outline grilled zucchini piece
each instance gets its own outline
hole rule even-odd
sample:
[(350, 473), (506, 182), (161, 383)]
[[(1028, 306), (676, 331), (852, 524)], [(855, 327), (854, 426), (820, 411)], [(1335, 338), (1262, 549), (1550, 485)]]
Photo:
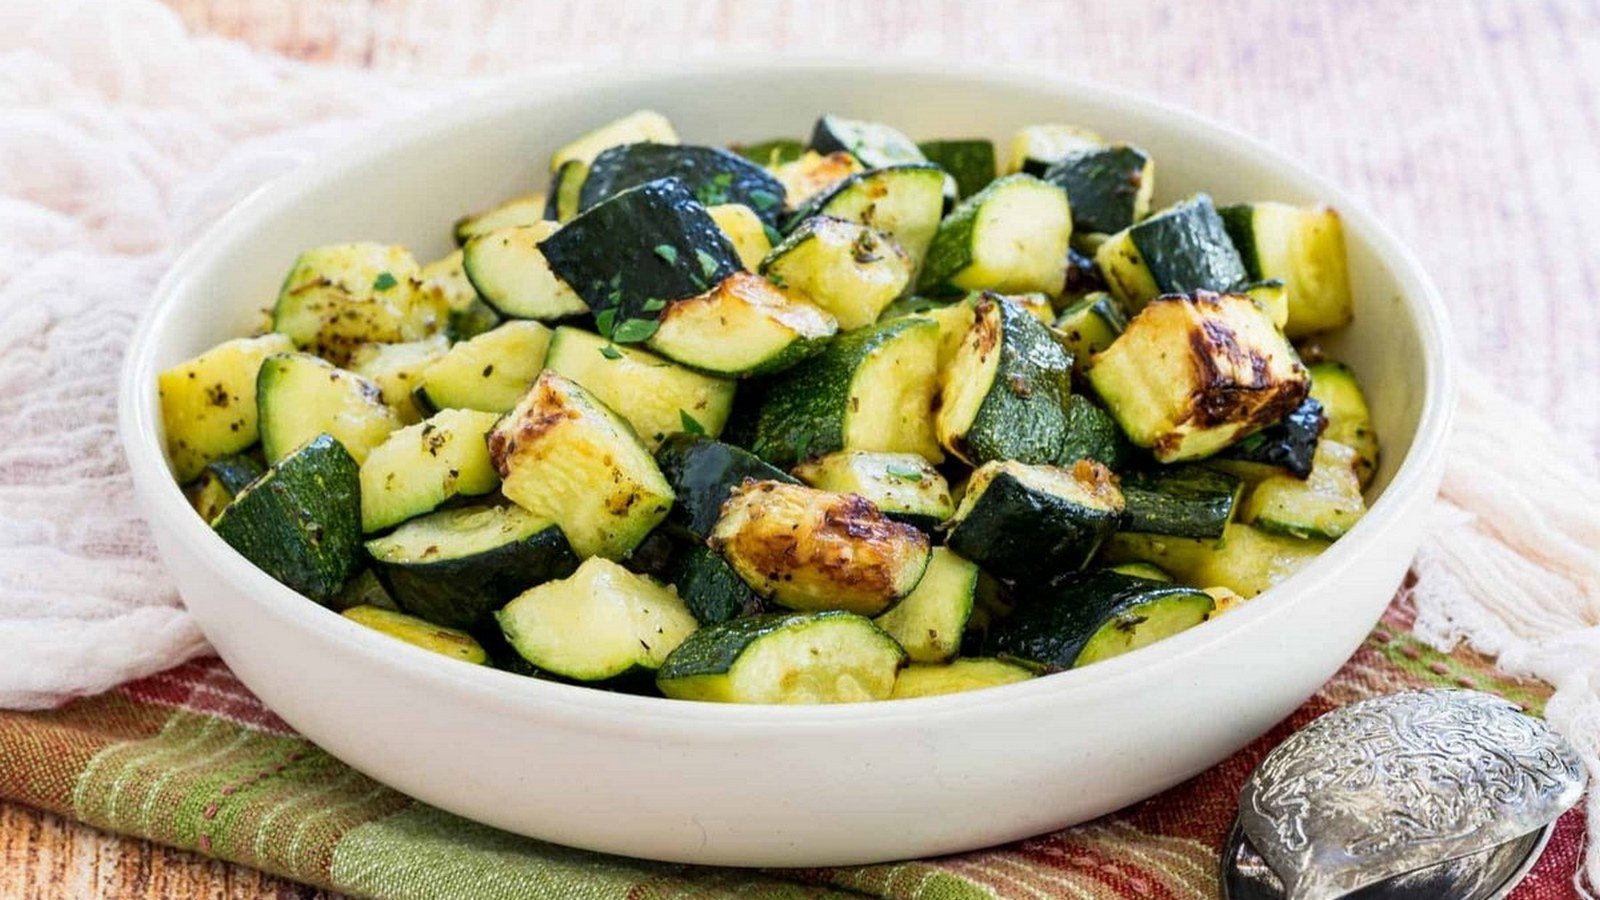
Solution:
[(1283, 328), (1290, 337), (1301, 337), (1347, 324), (1354, 317), (1342, 223), (1336, 211), (1326, 206), (1298, 207), (1283, 203), (1263, 202), (1225, 207), (1218, 211), (1251, 279), (1281, 279), (1287, 287), (1287, 320)]
[[(1283, 420), (1249, 436), (1224, 450), (1211, 462), (1215, 467), (1232, 472), (1253, 482), (1278, 473), (1280, 469), (1300, 479), (1308, 477), (1312, 468), (1314, 455), (1320, 435), (1326, 423), (1322, 405), (1314, 396), (1308, 395), (1300, 405)], [(1315, 374), (1311, 390), (1315, 391)]]
[(810, 149), (822, 154), (848, 152), (868, 168), (879, 168), (901, 164), (922, 162), (926, 159), (917, 144), (897, 129), (881, 123), (848, 119), (830, 114), (820, 117), (815, 124), (810, 140)]
[(1263, 480), (1252, 489), (1243, 513), (1244, 520), (1262, 530), (1304, 538), (1308, 537), (1333, 540), (1342, 536), (1364, 515), (1366, 508), (1355, 466), (1358, 456), (1356, 450), (1326, 438), (1318, 443), (1309, 477), (1302, 479), (1289, 475), (1272, 476)]
[(772, 704), (812, 704), (857, 702), (888, 699), (898, 671), (907, 662), (904, 652), (894, 640), (862, 616), (836, 611), (805, 614), (774, 614), (742, 618), (700, 629), (678, 647), (657, 672), (656, 685), (666, 697), (683, 700)]
[(238, 455), (208, 463), (194, 482), (184, 489), (192, 507), (209, 524), (250, 483), (264, 472), (263, 466), (250, 455)]
[(1045, 593), (1032, 596), (991, 630), (987, 646), (998, 655), (1055, 670), (1075, 668), (1102, 661), (1148, 645), (1206, 621), (1215, 601), (1206, 591), (1129, 576), (1109, 570), (1098, 570), (1073, 576), (1054, 585)]
[(1073, 236), (1081, 242), (1088, 237), (1114, 234), (1148, 216), (1155, 181), (1153, 160), (1141, 149), (1127, 144), (1084, 148), (1068, 153), (1050, 166), (1039, 178), (1062, 189), (1070, 199)]
[(283, 283), (273, 313), (273, 331), (288, 335), (298, 348), (317, 354), (340, 366), (347, 362), (351, 352), (364, 342), (393, 343), (420, 340), (446, 328), (450, 308), (436, 293), (419, 291), (420, 269), (406, 248), (372, 243), (355, 243), (314, 248), (300, 254)]
[(1285, 328), (1288, 317), (1288, 294), (1286, 284), (1281, 279), (1267, 279), (1242, 284), (1235, 288), (1236, 292), (1248, 295), (1267, 311), (1275, 325), (1281, 330)]
[(486, 302), (502, 315), (513, 318), (552, 321), (585, 314), (590, 308), (570, 286), (555, 275), (540, 248), (540, 243), (559, 231), (560, 224), (550, 221), (540, 221), (530, 225), (499, 229), (474, 236), (463, 248), (463, 267), (473, 286)]
[(258, 568), (284, 585), (320, 603), (327, 603), (360, 566), (360, 510), (358, 465), (338, 439), (321, 433), (288, 453), (259, 478), (247, 485), (211, 524), (219, 536)]
[(909, 286), (914, 268), (909, 256), (889, 239), (865, 225), (828, 216), (817, 216), (807, 219), (761, 261), (760, 272), (778, 284), (794, 288), (835, 317), (843, 330), (854, 330), (876, 322), (881, 312)]
[(1253, 598), (1286, 578), (1327, 549), (1327, 542), (1270, 533), (1246, 524), (1235, 522), (1228, 525), (1221, 542), (1122, 532), (1115, 534), (1107, 543), (1105, 557), (1108, 562), (1143, 561), (1158, 565), (1186, 584), (1225, 587), (1247, 598)]
[(1374, 474), (1379, 457), (1379, 442), (1365, 398), (1352, 371), (1342, 363), (1326, 361), (1311, 365), (1311, 396), (1321, 403), (1327, 420), (1324, 438), (1352, 448), (1356, 454), (1354, 465), (1362, 488), (1366, 487)]
[(558, 524), (511, 504), (464, 506), (441, 510), (406, 522), (389, 534), (366, 541), (365, 547), (396, 604), (404, 611), (439, 625), (472, 629), (487, 623), (494, 611), (531, 586), (569, 576), (580, 564)]
[(727, 377), (765, 375), (782, 371), (823, 350), (838, 328), (838, 320), (795, 291), (782, 288), (760, 276), (741, 272), (728, 277), (704, 294), (669, 304), (647, 345), (663, 356), (700, 371)]
[(768, 227), (751, 208), (740, 203), (727, 203), (707, 207), (707, 212), (735, 249), (744, 268), (754, 272), (773, 247), (767, 231)]
[(443, 626), (397, 611), (370, 605), (359, 605), (344, 610), (342, 614), (345, 618), (398, 640), (443, 656), (478, 665), (488, 664), (488, 655), (478, 641), (465, 631)]
[(1132, 463), (1135, 451), (1114, 420), (1108, 413), (1083, 394), (1074, 394), (1067, 399), (1065, 435), (1057, 455), (1057, 465), (1069, 465), (1083, 459), (1093, 460), (1115, 471), (1120, 471)]
[(968, 620), (972, 616), (980, 572), (977, 566), (944, 547), (932, 549), (926, 570), (915, 589), (891, 609), (875, 618), (875, 623), (899, 643), (912, 663), (946, 663), (958, 653)]
[(498, 314), (484, 303), (464, 269), (462, 249), (456, 249), (449, 254), (423, 266), (419, 271), (418, 289), (449, 310), (445, 332), (453, 339), (464, 339), (489, 328), (499, 320)]
[(1095, 252), (1096, 261), (1113, 294), (1131, 311), (1138, 311), (1151, 299), (1164, 294), (1185, 294), (1197, 291), (1226, 291), (1247, 280), (1246, 270), (1209, 195), (1201, 193), (1176, 204), (1107, 238)]
[(1133, 443), (1151, 449), (1158, 460), (1165, 463), (1208, 456), (1291, 413), (1305, 400), (1310, 380), (1294, 351), (1257, 303), (1242, 295), (1201, 293), (1191, 296), (1163, 296), (1147, 304), (1111, 346), (1097, 355), (1086, 377)]
[(588, 163), (575, 159), (570, 159), (565, 161), (553, 172), (543, 219), (560, 223), (569, 222), (578, 214), (581, 190), (588, 173)]
[(1072, 357), (1049, 328), (1017, 305), (989, 296), (975, 306), (973, 323), (945, 373), (936, 425), (940, 444), (957, 457), (973, 465), (1003, 459), (1032, 464), (1056, 463), (1067, 435), (1067, 404), (1071, 391)]
[(1104, 146), (1105, 142), (1101, 135), (1089, 129), (1061, 124), (1041, 124), (1023, 127), (1014, 134), (1011, 144), (1011, 156), (1007, 171), (1011, 173), (1021, 172), (1036, 176), (1042, 175), (1052, 166), (1072, 153)]
[(907, 699), (956, 693), (1010, 684), (1031, 679), (1035, 675), (1030, 669), (1003, 660), (983, 658), (961, 658), (944, 665), (911, 665), (900, 671), (889, 699)]
[(268, 356), (261, 364), (256, 389), (262, 451), (268, 462), (278, 462), (319, 434), (328, 433), (339, 441), (359, 465), (371, 450), (402, 425), (399, 415), (383, 402), (381, 389), (371, 382), (309, 354), (293, 353)]
[(947, 480), (921, 456), (909, 453), (887, 453), (856, 451), (842, 451), (804, 462), (795, 468), (794, 475), (810, 486), (827, 491), (854, 494), (865, 498), (890, 517), (929, 531), (948, 519), (955, 511)]
[(1072, 352), (1074, 359), (1074, 371), (1079, 374), (1086, 372), (1094, 356), (1111, 345), (1127, 326), (1128, 318), (1118, 301), (1108, 292), (1098, 291), (1087, 295), (1061, 312), (1053, 325), (1061, 336), (1062, 343)]
[(542, 193), (531, 193), (515, 197), (491, 208), (463, 217), (456, 222), (453, 228), (454, 239), (458, 246), (464, 246), (471, 238), (501, 229), (533, 225), (546, 219), (545, 212), (549, 197)]
[(666, 521), (673, 527), (701, 543), (709, 537), (732, 490), (746, 480), (775, 481), (799, 484), (791, 476), (769, 465), (743, 449), (702, 436), (677, 433), (667, 438), (656, 452), (656, 462), (677, 499)]
[(485, 439), (498, 418), (495, 414), (470, 410), (443, 410), (424, 422), (391, 432), (382, 443), (373, 448), (360, 467), (362, 530), (370, 534), (431, 511), (456, 496), (474, 496), (491, 492), (499, 486), (499, 478), (490, 459)]
[(1199, 539), (1220, 540), (1234, 516), (1242, 494), (1243, 484), (1240, 479), (1227, 473), (1193, 465), (1167, 468), (1124, 476), (1120, 486), (1126, 504), (1120, 530)]
[(943, 460), (933, 433), (931, 409), (938, 382), (937, 369), (939, 326), (931, 320), (911, 315), (842, 335), (809, 363), (770, 382), (760, 409), (752, 449), (772, 465), (787, 468), (804, 459), (845, 449), (916, 453), (933, 462)]
[(533, 587), (509, 603), (496, 616), (505, 639), (524, 660), (543, 671), (583, 682), (603, 681), (639, 670), (654, 671), (699, 625), (673, 590), (606, 559), (595, 558), (586, 560), (571, 577)]
[(710, 625), (757, 613), (765, 607), (763, 600), (729, 565), (720, 555), (703, 544), (694, 544), (688, 548), (680, 561), (673, 582), (685, 605), (701, 624)]
[(669, 435), (688, 430), (716, 437), (721, 433), (731, 410), (736, 384), (731, 380), (709, 376), (684, 368), (634, 345), (616, 345), (596, 334), (568, 326), (557, 327), (549, 346), (545, 367), (570, 378), (627, 421), (648, 448), (653, 450)]
[(918, 147), (924, 158), (945, 170), (956, 182), (958, 195), (963, 198), (975, 195), (997, 177), (996, 155), (993, 143), (986, 139), (930, 140), (919, 143)]
[(945, 545), (993, 575), (1032, 584), (1083, 567), (1115, 530), (1125, 504), (1110, 472), (1093, 461), (1078, 462), (1071, 469), (1027, 465), (1012, 461), (994, 461), (981, 466), (973, 474), (951, 522)]
[(813, 215), (824, 215), (859, 223), (886, 235), (909, 255), (916, 267), (920, 265), (938, 228), (943, 209), (945, 173), (929, 163), (908, 163), (860, 172), (807, 201), (789, 222), (789, 231)]
[(158, 385), (166, 447), (177, 480), (181, 483), (195, 478), (208, 464), (242, 452), (259, 440), (257, 389), (258, 374), (265, 358), (293, 350), (292, 342), (284, 335), (269, 334), (258, 337), (229, 340), (158, 375)]
[(1028, 175), (1016, 174), (997, 179), (978, 193), (962, 201), (938, 227), (919, 279), (919, 287), (926, 289), (946, 284), (964, 290), (992, 290), (1004, 293), (1042, 292), (1055, 295), (1063, 289), (1066, 272), (1063, 265), (1072, 231), (1072, 213), (1066, 193), (1059, 188)]
[(649, 454), (627, 423), (581, 386), (556, 372), (544, 371), (515, 408), (489, 433), (490, 454), (502, 479), (502, 493), (513, 502), (560, 525), (576, 553), (583, 557), (621, 558), (639, 544), (665, 517), (673, 501), (672, 491)]
[(853, 175), (863, 171), (865, 167), (851, 154), (841, 151), (824, 155), (807, 149), (803, 154), (793, 160), (785, 161), (773, 168), (774, 174), (785, 186), (787, 206), (792, 210), (798, 210), (818, 196), (831, 190)]
[(659, 113), (651, 110), (640, 110), (589, 131), (559, 149), (551, 156), (550, 171), (554, 173), (571, 160), (587, 165), (605, 150), (621, 145), (645, 142), (670, 145), (679, 143), (679, 138), (669, 120)]
[(426, 411), (456, 408), (502, 413), (513, 408), (543, 368), (552, 334), (551, 328), (537, 322), (516, 320), (503, 323), (491, 331), (455, 345), (439, 359), (423, 370), (413, 394), (418, 406)]
[(882, 613), (915, 588), (929, 562), (929, 537), (914, 527), (889, 519), (860, 496), (823, 491), (779, 481), (747, 481), (733, 488), (708, 541), (756, 592), (785, 607), (800, 610), (840, 609), (868, 616)]
[(396, 344), (363, 344), (353, 352), (350, 359), (350, 370), (377, 385), (385, 403), (393, 409), (404, 424), (413, 424), (422, 420), (423, 412), (416, 404), (414, 394), (424, 371), (448, 352), (451, 346), (448, 338), (441, 334), (419, 341)]
[(742, 204), (752, 209), (768, 224), (776, 224), (783, 208), (785, 186), (765, 169), (725, 149), (706, 146), (633, 143), (610, 148), (597, 155), (590, 166), (580, 192), (579, 207), (581, 212), (627, 189), (662, 178), (677, 178), (706, 207), (730, 203)]

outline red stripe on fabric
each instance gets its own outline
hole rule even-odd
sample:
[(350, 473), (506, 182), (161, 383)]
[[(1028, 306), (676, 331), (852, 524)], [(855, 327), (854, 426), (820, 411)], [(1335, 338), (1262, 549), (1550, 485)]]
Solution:
[(1098, 852), (1094, 847), (1076, 843), (1067, 846), (1061, 835), (1053, 835), (1047, 838), (1024, 841), (1016, 851), (1031, 863), (1053, 870), (1091, 878), (1116, 891), (1119, 896), (1145, 898), (1156, 900), (1177, 900), (1177, 895), (1173, 893), (1160, 876), (1144, 872), (1136, 863)]
[(192, 713), (217, 717), (254, 730), (288, 736), (295, 733), (289, 725), (265, 707), (233, 674), (218, 657), (208, 657), (189, 662), (149, 677), (125, 684), (117, 690), (132, 700), (178, 709)]

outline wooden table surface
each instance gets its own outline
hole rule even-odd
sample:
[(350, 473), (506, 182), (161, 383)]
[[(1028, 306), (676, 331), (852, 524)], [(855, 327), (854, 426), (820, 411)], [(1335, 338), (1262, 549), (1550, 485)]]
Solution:
[[(700, 0), (679, 3), (563, 0), (518, 4), (503, 0), (165, 0), (190, 27), (310, 61), (444, 76), (596, 61), (612, 64), (782, 50), (983, 60), (1113, 82), (1220, 119), (1279, 146), (1345, 186), (1392, 227), (1424, 259), (1451, 308), (1465, 363), (1559, 423), (1560, 430), (1600, 459), (1600, 226), (1593, 224), (1600, 191), (1600, 2), (1411, 0), (1241, 0), (1186, 3), (1086, 0), (944, 0)], [(321, 897), (322, 892), (186, 853), (109, 835), (24, 808), (0, 804), (0, 898)]]

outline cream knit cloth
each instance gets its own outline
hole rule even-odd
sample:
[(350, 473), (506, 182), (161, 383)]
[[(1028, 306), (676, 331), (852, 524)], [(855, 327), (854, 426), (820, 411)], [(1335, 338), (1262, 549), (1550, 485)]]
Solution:
[[(0, 427), (0, 707), (42, 708), (163, 669), (206, 650), (204, 639), (182, 608), (137, 515), (116, 434), (115, 393), (122, 348), (153, 287), (178, 247), (249, 189), (310, 159), (321, 149), (375, 127), (370, 112), (405, 115), (444, 95), (434, 83), (288, 63), (221, 40), (188, 36), (170, 12), (148, 0), (79, 4), (11, 1), (0, 12)], [(1590, 459), (1564, 451), (1547, 426), (1481, 383), (1468, 380), (1434, 528), (1417, 561), (1418, 633), (1443, 647), (1464, 639), (1512, 672), (1542, 678), (1558, 688), (1547, 717), (1583, 751), (1592, 774), (1600, 779), (1600, 488)], [(1591, 843), (1586, 868), (1600, 884), (1600, 854)], [(1600, 829), (1600, 802), (1591, 797), (1589, 821)]]

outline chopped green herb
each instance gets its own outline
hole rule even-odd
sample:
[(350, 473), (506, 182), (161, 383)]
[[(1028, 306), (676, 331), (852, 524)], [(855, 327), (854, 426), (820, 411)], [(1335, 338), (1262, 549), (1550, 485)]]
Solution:
[(668, 244), (659, 244), (654, 249), (654, 253), (669, 265), (676, 265), (678, 258), (678, 251), (675, 246)]
[(608, 344), (599, 348), (599, 352), (608, 360), (616, 360), (622, 358), (622, 354), (614, 345)]
[(611, 337), (618, 343), (635, 343), (645, 341), (655, 334), (659, 326), (658, 321), (646, 319), (628, 319), (617, 325)]
[(384, 271), (375, 278), (372, 286), (374, 291), (386, 291), (396, 286), (397, 280), (390, 272)]
[(649, 298), (642, 305), (641, 309), (646, 312), (657, 312), (665, 308), (666, 304), (665, 301), (658, 298)]
[(602, 336), (611, 337), (614, 329), (616, 314), (615, 307), (602, 310), (595, 316), (596, 329)]
[(779, 197), (766, 190), (756, 189), (748, 192), (748, 198), (752, 207), (758, 211), (767, 211), (778, 205), (780, 201)]
[(722, 172), (712, 177), (707, 183), (700, 186), (696, 191), (696, 198), (702, 205), (709, 206), (719, 205), (728, 202), (728, 192), (732, 185), (733, 174), (729, 172)]
[(885, 473), (889, 476), (903, 481), (914, 482), (919, 482), (923, 480), (924, 474), (922, 470), (915, 466), (897, 463), (891, 463), (885, 467)]
[(784, 236), (776, 228), (769, 224), (763, 223), (763, 228), (766, 236), (770, 244), (776, 246), (782, 242)]
[(693, 435), (705, 435), (706, 431), (699, 421), (692, 416), (686, 411), (680, 409), (680, 418), (684, 432)]
[(696, 254), (702, 273), (706, 279), (712, 278), (717, 272), (719, 267), (716, 259), (702, 249), (697, 249)]

